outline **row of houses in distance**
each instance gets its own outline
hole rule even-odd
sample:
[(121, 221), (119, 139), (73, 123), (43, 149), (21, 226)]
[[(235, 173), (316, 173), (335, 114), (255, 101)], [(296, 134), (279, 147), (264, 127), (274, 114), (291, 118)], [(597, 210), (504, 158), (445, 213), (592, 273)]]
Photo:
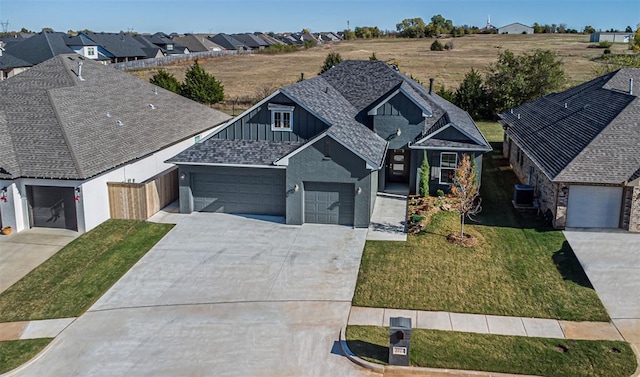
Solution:
[(324, 32), (320, 33), (301, 32), (297, 33), (267, 33), (217, 34), (213, 35), (203, 34), (167, 34), (160, 32), (153, 34), (82, 32), (75, 35), (69, 35), (65, 33), (44, 31), (36, 34), (22, 34), (0, 37), (0, 80), (13, 76), (54, 56), (74, 52), (88, 59), (100, 61), (106, 64), (133, 61), (179, 54), (186, 54), (209, 51), (238, 50), (248, 51), (261, 50), (273, 45), (303, 45), (309, 42), (316, 44), (337, 42), (343, 39), (341, 33)]

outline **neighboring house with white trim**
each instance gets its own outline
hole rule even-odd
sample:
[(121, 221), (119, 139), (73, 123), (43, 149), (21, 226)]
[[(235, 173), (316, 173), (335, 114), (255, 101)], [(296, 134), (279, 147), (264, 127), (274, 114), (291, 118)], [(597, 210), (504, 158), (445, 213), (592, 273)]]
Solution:
[(180, 177), (180, 210), (185, 213), (196, 211), (285, 216), (287, 224), (326, 223), (365, 227), (369, 225), (377, 193), (396, 184), (405, 185), (412, 193), (417, 191), (419, 169), (426, 154), (431, 166), (430, 179), (432, 192), (441, 189), (448, 191), (452, 181), (452, 173), (464, 152), (472, 155), (481, 172), (482, 154), (492, 149), (467, 113), (383, 62), (377, 61), (346, 61), (319, 76), (281, 88), (220, 128), (207, 139), (187, 149), (167, 161), (179, 165)]
[(110, 217), (110, 199), (107, 183), (143, 182), (153, 177), (169, 173), (176, 168), (164, 161), (208, 134), (229, 119), (227, 115), (163, 89), (125, 73), (73, 53), (55, 56), (19, 75), (0, 82), (0, 226), (10, 226), (19, 231), (33, 227), (66, 228), (82, 232), (90, 230)]

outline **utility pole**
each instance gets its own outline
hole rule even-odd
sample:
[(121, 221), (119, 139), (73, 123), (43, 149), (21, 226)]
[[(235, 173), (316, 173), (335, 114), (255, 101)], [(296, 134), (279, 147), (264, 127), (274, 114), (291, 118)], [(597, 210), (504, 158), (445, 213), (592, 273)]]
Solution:
[(351, 21), (347, 20), (347, 31), (350, 31), (350, 22)]
[(7, 20), (5, 21), (0, 21), (0, 27), (2, 28), (2, 32), (6, 34), (8, 31), (9, 21)]

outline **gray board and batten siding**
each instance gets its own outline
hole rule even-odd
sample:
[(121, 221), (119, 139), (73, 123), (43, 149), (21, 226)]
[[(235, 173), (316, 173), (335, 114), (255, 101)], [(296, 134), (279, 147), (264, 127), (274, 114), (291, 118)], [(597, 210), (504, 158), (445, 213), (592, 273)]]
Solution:
[[(251, 140), (284, 141), (305, 142), (317, 135), (328, 128), (326, 124), (287, 97), (280, 93), (261, 105), (212, 136), (214, 138), (236, 140)], [(276, 104), (294, 107), (293, 114), (293, 118), (292, 131), (271, 131), (271, 112), (268, 107), (268, 104)]]
[[(398, 93), (377, 109), (376, 113), (373, 117), (373, 131), (389, 141), (388, 149), (399, 149), (406, 148), (408, 143), (412, 141), (424, 131), (425, 121), (422, 110), (417, 106), (402, 93)], [(396, 135), (397, 130), (402, 130), (400, 135)]]

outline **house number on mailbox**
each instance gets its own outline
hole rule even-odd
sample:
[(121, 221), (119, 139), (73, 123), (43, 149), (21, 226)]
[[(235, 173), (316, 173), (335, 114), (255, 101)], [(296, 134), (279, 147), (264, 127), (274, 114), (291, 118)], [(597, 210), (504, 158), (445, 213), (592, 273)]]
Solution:
[(407, 348), (405, 347), (393, 347), (392, 353), (394, 354), (392, 355), (401, 355), (406, 356), (407, 354)]

